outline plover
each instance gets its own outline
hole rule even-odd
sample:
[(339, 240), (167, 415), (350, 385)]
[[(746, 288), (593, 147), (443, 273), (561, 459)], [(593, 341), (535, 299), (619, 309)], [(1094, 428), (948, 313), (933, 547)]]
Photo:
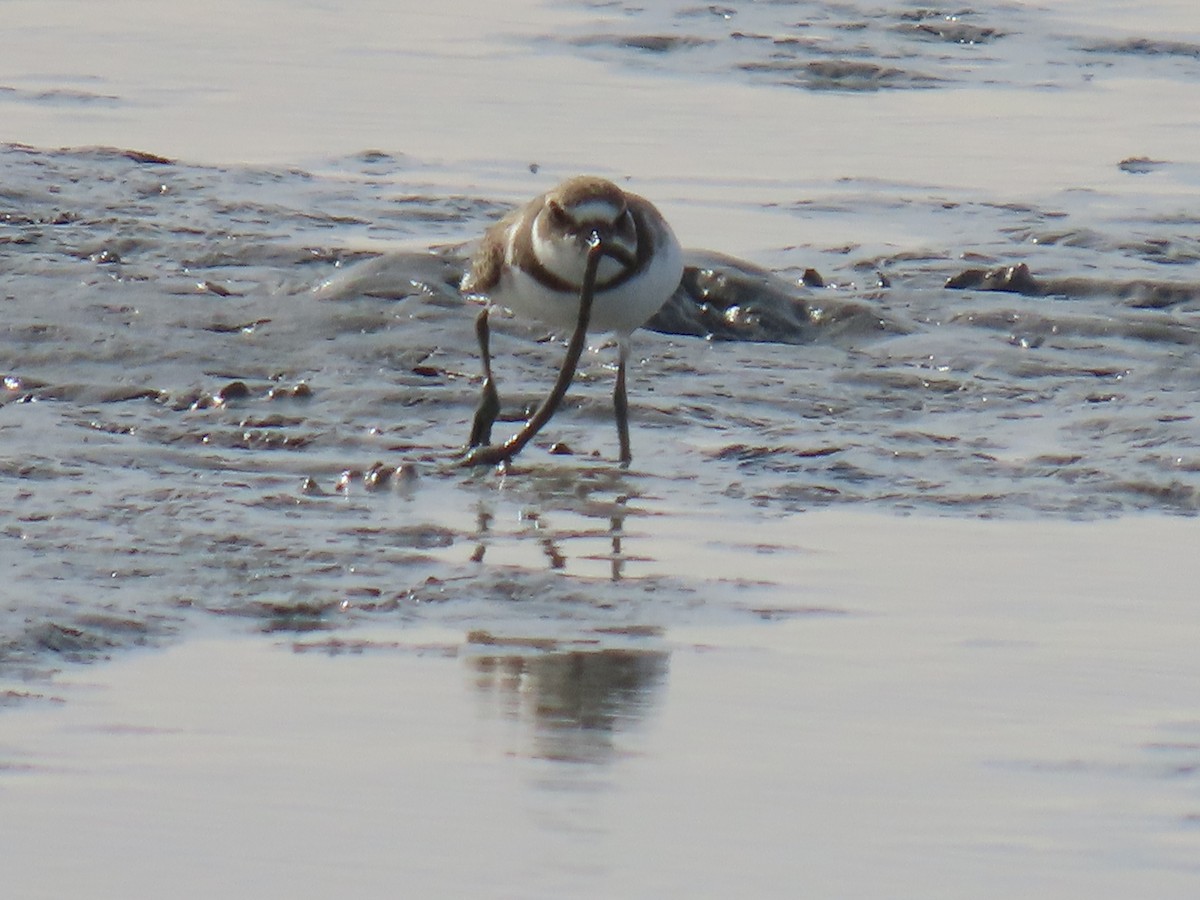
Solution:
[[(682, 251), (673, 231), (652, 203), (600, 177), (580, 176), (568, 180), (506, 216), (487, 230), (460, 287), (463, 293), (484, 296), (488, 302), (475, 321), (484, 377), (481, 401), (476, 412), (464, 463), (492, 462), (509, 459), (545, 424), (570, 382), (587, 332), (613, 334), (618, 348), (618, 369), (613, 395), (622, 464), (630, 463), (626, 383), (629, 335), (653, 316), (679, 285), (683, 270)], [(517, 436), (501, 447), (489, 448), (492, 426), (501, 406), (491, 368), (489, 314), (496, 305), (556, 328), (574, 328), (572, 342), (550, 398)]]

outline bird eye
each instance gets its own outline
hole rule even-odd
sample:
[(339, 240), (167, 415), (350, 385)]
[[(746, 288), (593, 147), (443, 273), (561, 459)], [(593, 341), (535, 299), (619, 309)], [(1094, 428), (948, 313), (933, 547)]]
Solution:
[(571, 223), (570, 218), (561, 205), (557, 201), (552, 201), (548, 203), (548, 208), (552, 224), (557, 227), (564, 229)]

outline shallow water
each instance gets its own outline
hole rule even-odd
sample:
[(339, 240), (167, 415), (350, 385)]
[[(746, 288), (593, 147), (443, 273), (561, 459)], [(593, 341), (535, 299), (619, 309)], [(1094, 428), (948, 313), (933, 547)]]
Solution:
[[(230, 741), (245, 749), (259, 709), (215, 680), (186, 685), (190, 673), (236, 663), (290, 704), (289, 679), (346, 678), (340, 690), (363, 699), (382, 681), (427, 678), (453, 717), (418, 695), (394, 700), (417, 716), (370, 736), (373, 706), (346, 709), (344, 732), (415, 754), (461, 748), (464, 728), (487, 763), (469, 778), (516, 780), (509, 799), (544, 811), (514, 829), (513, 842), (542, 842), (589, 797), (627, 795), (596, 828), (610, 835), (577, 871), (505, 870), (515, 894), (648, 895), (652, 884), (715, 885), (711, 868), (674, 882), (650, 860), (619, 877), (611, 864), (646, 836), (611, 839), (616, 821), (686, 802), (696, 783), (760, 798), (785, 783), (796, 806), (823, 795), (803, 833), (836, 816), (835, 792), (788, 766), (813, 739), (794, 714), (814, 703), (829, 741), (808, 768), (858, 792), (864, 815), (815, 843), (811, 864), (848, 846), (857, 822), (890, 823), (891, 797), (924, 834), (870, 857), (860, 888), (878, 893), (905, 861), (953, 843), (966, 815), (934, 764), (889, 753), (889, 735), (935, 734), (966, 798), (1004, 810), (925, 884), (972, 885), (971, 873), (1084, 872), (1101, 856), (1112, 863), (1081, 897), (1152, 876), (1165, 897), (1194, 877), (1194, 704), (1182, 690), (1194, 620), (1185, 599), (1200, 489), (1199, 275), (1200, 124), (1189, 115), (1200, 70), (1200, 20), (1191, 4), (985, 4), (952, 20), (906, 5), (809, 4), (470, 6), (470, 14), (362, 3), (349, 11), (267, 0), (195, 22), (166, 6), (124, 3), (84, 21), (69, 2), (8, 2), (1, 84), (0, 219), (0, 561), (0, 662), (15, 710), (75, 736), (52, 696), (86, 719), (88, 684), (114, 679), (101, 727), (175, 728), (143, 691), (157, 682), (235, 707)], [(735, 295), (746, 342), (640, 331), (631, 376), (634, 466), (619, 470), (609, 400), (614, 349), (591, 347), (567, 405), (507, 476), (446, 466), (466, 436), (478, 389), (471, 308), (454, 291), (466, 243), (512, 205), (583, 168), (624, 180), (666, 212), (715, 302)], [(65, 778), (12, 709), (0, 721), (0, 792), (30, 766), (23, 805), (98, 816), (115, 801), (106, 763)], [(563, 349), (539, 328), (505, 320), (493, 338), (508, 429), (544, 394)], [(1022, 679), (1020, 652), (990, 670), (979, 648), (959, 659), (946, 646), (1006, 647), (1013, 628), (1046, 652)], [(716, 735), (744, 735), (749, 746), (673, 772), (708, 717)], [(179, 648), (86, 676), (74, 664), (164, 643)], [(313, 647), (296, 658), (227, 640), (247, 631)], [(779, 683), (852, 687), (861, 709), (838, 691), (798, 699), (766, 690)], [(149, 786), (190, 771), (180, 758), (128, 770)], [(579, 781), (561, 806), (519, 779), (560, 784), (580, 762)], [(1060, 677), (1072, 687), (1027, 720), (1017, 710)], [(1014, 749), (993, 755), (970, 742), (1002, 738), (1008, 721), (1025, 722)], [(1028, 265), (987, 285), (947, 290), (950, 278)], [(517, 685), (546, 681), (547, 714), (528, 713)], [(1004, 806), (1004, 791), (1062, 790), (1060, 801)], [(1105, 666), (1116, 658), (1146, 686), (1127, 699)], [(695, 852), (718, 858), (727, 830), (698, 827)], [(845, 653), (797, 658), (813, 628)], [(1057, 751), (1057, 723), (1074, 714), (1086, 739)], [(977, 720), (927, 719), (927, 709), (968, 707), (983, 697)], [(371, 879), (395, 875), (368, 843), (357, 857)], [(784, 848), (765, 838), (756, 851), (787, 882)], [(80, 830), (73, 858), (103, 857), (111, 847)], [(778, 819), (758, 804), (737, 820), (770, 834)], [(312, 807), (337, 819), (352, 815), (334, 796)], [(959, 629), (965, 610), (992, 617), (977, 632)], [(887, 626), (856, 649), (860, 618)], [(490, 883), (483, 863), (464, 874), (463, 889)], [(884, 673), (923, 688), (896, 698)], [(949, 603), (924, 610), (932, 576)], [(569, 834), (540, 860), (580, 850)], [(327, 726), (300, 719), (284, 728), (309, 736)], [(49, 815), (31, 842), (67, 827)], [(78, 761), (94, 749), (82, 738), (63, 753)], [(1088, 741), (1111, 748), (1097, 773)], [(604, 775), (642, 752), (649, 765)], [(392, 672), (344, 665), (361, 654)], [(727, 870), (744, 887), (756, 866)], [(798, 284), (811, 267), (827, 287)], [(840, 884), (832, 866), (811, 884)], [(789, 332), (780, 303), (804, 325)]]
[[(792, 896), (802, 887), (827, 895), (946, 897), (1192, 895), (1197, 879), (1200, 725), (1195, 703), (1194, 522), (1180, 519), (1040, 524), (892, 518), (826, 510), (796, 519), (790, 531), (798, 546), (783, 556), (777, 527), (742, 527), (743, 540), (760, 542), (758, 576), (795, 582), (756, 618), (713, 617), (740, 589), (715, 582), (696, 593), (691, 610), (673, 605), (671, 591), (608, 609), (582, 602), (496, 602), (476, 608), (473, 632), (437, 614), (401, 628), (393, 615), (353, 632), (191, 641), (166, 653), (135, 654), (109, 666), (73, 669), (52, 688), (25, 692), (0, 721), (0, 778), (7, 885), (24, 897), (57, 896), (77, 885), (94, 897), (285, 893), (297, 897), (390, 895), (398, 885), (421, 895), (572, 896)], [(1030, 552), (1031, 538), (1054, 553)]]

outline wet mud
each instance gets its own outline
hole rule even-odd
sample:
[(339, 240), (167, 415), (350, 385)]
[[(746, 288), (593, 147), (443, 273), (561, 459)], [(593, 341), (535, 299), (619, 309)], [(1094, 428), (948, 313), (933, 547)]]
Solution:
[[(509, 207), (501, 198), (430, 191), (405, 175), (409, 162), (373, 151), (328, 162), (324, 171), (200, 166), (126, 149), (44, 150), (10, 144), (0, 150), (0, 479), (7, 514), (0, 540), (10, 577), (0, 621), (3, 664), (28, 671), (172, 640), (206, 622), (235, 622), (266, 631), (321, 632), (380, 616), (442, 616), (479, 625), (480, 610), (541, 609), (551, 621), (582, 605), (606, 627), (693, 614), (706, 607), (693, 580), (663, 570), (645, 526), (672, 503), (734, 518), (779, 515), (841, 503), (965, 516), (1090, 518), (1140, 511), (1193, 515), (1200, 511), (1199, 395), (1195, 216), (1174, 204), (1132, 209), (1074, 195), (1053, 208), (886, 184), (841, 183), (819, 197), (777, 196), (763, 214), (871, 221), (914, 239), (767, 249), (762, 263), (691, 249), (682, 288), (638, 337), (630, 378), (634, 467), (619, 470), (609, 396), (615, 350), (601, 343), (587, 351), (565, 408), (508, 474), (462, 472), (451, 465), (466, 438), (479, 387), (471, 305), (456, 290), (471, 240)], [(515, 429), (545, 392), (562, 355), (561, 338), (536, 325), (497, 316), (495, 353), (505, 407), (496, 430)], [(719, 605), (747, 619), (778, 605), (745, 585), (746, 597)], [(1169, 161), (1130, 178), (1174, 177)], [(556, 575), (587, 572), (586, 589)]]

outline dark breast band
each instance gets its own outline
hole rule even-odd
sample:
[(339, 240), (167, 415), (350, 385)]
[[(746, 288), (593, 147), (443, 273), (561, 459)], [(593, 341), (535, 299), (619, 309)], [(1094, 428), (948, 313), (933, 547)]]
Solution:
[[(647, 268), (655, 248), (653, 227), (647, 217), (648, 201), (631, 193), (627, 198), (627, 204), (633, 220), (636, 242), (636, 256), (634, 264), (625, 268), (615, 276), (605, 281), (597, 281), (597, 291), (611, 290), (634, 278)], [(578, 294), (580, 287), (569, 282), (545, 268), (534, 254), (532, 243), (532, 220), (529, 228), (518, 228), (514, 245), (514, 261), (539, 283), (551, 290), (566, 294)], [(534, 210), (526, 210), (527, 214), (536, 215)]]

